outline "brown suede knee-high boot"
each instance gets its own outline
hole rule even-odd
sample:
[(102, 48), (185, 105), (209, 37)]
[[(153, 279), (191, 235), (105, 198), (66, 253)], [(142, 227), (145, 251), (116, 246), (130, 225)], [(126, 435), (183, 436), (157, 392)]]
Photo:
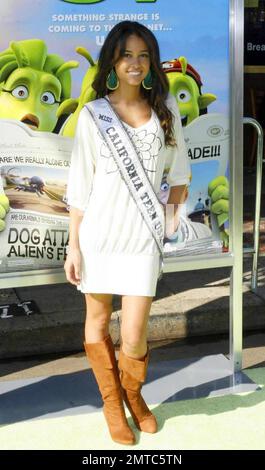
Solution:
[(149, 357), (149, 351), (147, 351), (146, 356), (141, 359), (135, 359), (125, 355), (121, 348), (120, 351), (118, 365), (120, 372), (120, 377), (123, 393), (124, 400), (138, 429), (145, 432), (154, 433), (157, 431), (157, 423), (155, 417), (148, 408), (140, 392), (146, 377)]
[(104, 403), (103, 410), (108, 426), (110, 434), (113, 440), (122, 444), (134, 444), (135, 440), (135, 437), (127, 422), (124, 409), (121, 386), (119, 376), (115, 355), (114, 347), (110, 335), (102, 341), (97, 343), (84, 343), (85, 350), (97, 382)]

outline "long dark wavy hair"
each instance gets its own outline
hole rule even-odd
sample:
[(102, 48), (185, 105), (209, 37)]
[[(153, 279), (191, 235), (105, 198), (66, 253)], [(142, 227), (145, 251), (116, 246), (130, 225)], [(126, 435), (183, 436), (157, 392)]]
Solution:
[[(114, 26), (108, 34), (102, 47), (99, 55), (98, 66), (98, 72), (92, 85), (93, 88), (96, 92), (96, 97), (99, 98), (103, 97), (109, 93), (106, 83), (108, 75), (117, 62), (123, 55), (126, 49), (126, 42), (128, 37), (132, 35), (137, 35), (144, 41), (148, 49), (150, 60), (150, 67), (152, 75), (152, 90), (147, 90), (141, 86), (141, 95), (145, 98), (156, 113), (158, 117), (165, 136), (165, 144), (168, 146), (175, 146), (176, 142), (173, 133), (173, 116), (171, 112), (167, 107), (165, 101), (169, 91), (169, 83), (166, 75), (161, 66), (159, 46), (155, 37), (151, 31), (143, 25), (137, 22), (127, 21), (123, 21)], [(118, 53), (116, 60), (115, 55), (116, 49)]]

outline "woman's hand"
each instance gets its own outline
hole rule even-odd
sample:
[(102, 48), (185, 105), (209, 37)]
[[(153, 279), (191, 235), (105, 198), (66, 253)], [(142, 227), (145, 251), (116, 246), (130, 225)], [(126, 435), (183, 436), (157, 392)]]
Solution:
[(76, 286), (80, 284), (81, 278), (81, 256), (80, 249), (78, 248), (70, 248), (70, 249), (65, 262), (64, 267), (65, 272), (67, 280), (72, 284)]
[(171, 237), (175, 238), (178, 227), (179, 226), (181, 209), (186, 200), (188, 196), (188, 190), (187, 185), (181, 185), (177, 186), (171, 186), (169, 196), (167, 202), (164, 207), (165, 209), (165, 238), (171, 239)]

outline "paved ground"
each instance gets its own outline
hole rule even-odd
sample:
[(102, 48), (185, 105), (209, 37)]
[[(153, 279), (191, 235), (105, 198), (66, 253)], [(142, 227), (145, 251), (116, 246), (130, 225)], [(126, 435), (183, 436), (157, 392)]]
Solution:
[[(265, 331), (257, 333), (246, 333), (244, 340), (243, 363), (245, 384), (243, 388), (231, 388), (233, 381), (229, 380), (230, 389), (219, 396), (215, 396), (223, 381), (229, 373), (224, 355), (228, 353), (228, 339), (223, 336), (193, 338), (169, 342), (152, 343), (151, 358), (147, 381), (143, 388), (144, 397), (157, 417), (159, 427), (156, 435), (148, 435), (137, 431), (128, 413), (129, 423), (136, 435), (136, 445), (127, 449), (135, 450), (148, 449), (264, 449), (265, 437), (264, 419), (265, 407)], [(101, 409), (101, 403), (95, 382), (83, 353), (76, 353), (12, 359), (1, 361), (0, 368), (2, 376), (0, 380), (0, 449), (85, 450), (121, 450), (127, 447), (113, 443), (109, 436)], [(178, 363), (179, 369), (174, 368), (174, 363)]]
[[(37, 356), (30, 356), (21, 358), (3, 359), (0, 362), (0, 381), (24, 379), (43, 376), (50, 376), (60, 374), (66, 374), (78, 371), (85, 370), (89, 367), (87, 360), (83, 351), (79, 351), (74, 353), (60, 353)], [(150, 343), (151, 353), (150, 358), (150, 362), (156, 363), (158, 361), (180, 359), (196, 357), (203, 357), (212, 354), (229, 354), (229, 342), (228, 335), (213, 335), (215, 336), (195, 337), (183, 340), (169, 340)], [(243, 369), (255, 367), (265, 367), (265, 328), (258, 332), (248, 332), (244, 334), (243, 347)]]

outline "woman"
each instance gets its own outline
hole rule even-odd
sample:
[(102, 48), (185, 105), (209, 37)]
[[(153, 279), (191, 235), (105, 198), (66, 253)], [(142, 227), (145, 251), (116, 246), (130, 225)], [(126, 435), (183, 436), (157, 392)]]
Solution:
[[(145, 219), (152, 209), (145, 198), (145, 193), (140, 198), (146, 214), (142, 214), (130, 191), (134, 190), (135, 196), (140, 187), (134, 165), (127, 166), (123, 178), (120, 173), (117, 154), (126, 162), (128, 155), (124, 149), (132, 143), (133, 158), (140, 160), (144, 175), (148, 177), (152, 192), (158, 194), (165, 167), (169, 168), (167, 182), (171, 187), (168, 204), (173, 204), (177, 215), (177, 205), (185, 200), (190, 171), (187, 154), (183, 137), (179, 112), (174, 98), (168, 94), (168, 81), (160, 65), (159, 47), (153, 34), (144, 26), (136, 22), (125, 21), (118, 24), (109, 33), (101, 50), (98, 65), (98, 72), (93, 84), (98, 98), (82, 109), (79, 118), (72, 156), (68, 188), (68, 203), (70, 207), (70, 227), (69, 248), (65, 268), (67, 279), (85, 294), (87, 312), (85, 328), (85, 349), (99, 387), (104, 403), (103, 411), (113, 440), (125, 444), (134, 444), (135, 437), (127, 422), (123, 405), (124, 400), (138, 429), (150, 433), (157, 432), (157, 422), (141, 396), (141, 387), (146, 377), (149, 354), (147, 344), (147, 323), (161, 265), (158, 243)], [(117, 369), (114, 348), (108, 329), (112, 311), (112, 294), (122, 295), (121, 347)], [(130, 190), (126, 181), (126, 174), (133, 182), (135, 187)], [(123, 137), (116, 142), (119, 131)], [(117, 148), (111, 149), (112, 143)]]

